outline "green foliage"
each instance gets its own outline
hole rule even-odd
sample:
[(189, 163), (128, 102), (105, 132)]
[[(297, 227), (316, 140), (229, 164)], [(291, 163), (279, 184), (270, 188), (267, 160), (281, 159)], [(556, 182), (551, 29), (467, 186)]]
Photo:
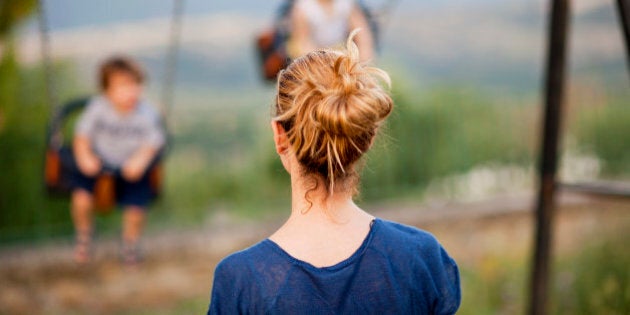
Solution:
[(288, 177), (282, 168), (272, 147), (268, 118), (259, 116), (250, 110), (235, 110), (209, 114), (202, 121), (194, 122), (174, 134), (173, 149), (169, 154), (166, 161), (167, 170), (165, 195), (159, 211), (168, 216), (170, 221), (187, 222), (198, 222), (208, 214), (207, 209), (227, 209), (244, 216), (262, 215), (272, 208), (279, 209), (281, 204), (288, 205), (289, 187)]
[(363, 175), (364, 197), (369, 200), (395, 196), (406, 191), (421, 191), (431, 180), (453, 174), (465, 172), (477, 165), (491, 162), (500, 163), (511, 163), (525, 166), (532, 162), (532, 147), (533, 135), (527, 125), (532, 122), (532, 116), (523, 115), (528, 109), (500, 104), (495, 100), (489, 99), (477, 92), (459, 88), (449, 88), (430, 92), (422, 97), (407, 91), (394, 91), (395, 109), (383, 132), (383, 136), (369, 155), (366, 170)]
[(630, 314), (630, 259), (630, 253), (627, 249), (627, 233), (620, 232), (607, 242), (599, 241), (589, 245), (577, 257), (563, 261), (558, 269), (555, 286), (555, 314), (572, 314), (576, 315), (585, 314)]
[[(42, 172), (45, 148), (45, 132), (50, 110), (44, 98), (43, 73), (39, 67), (26, 68), (20, 67), (17, 63), (10, 43), (0, 63), (0, 153), (1, 174), (0, 179), (0, 239), (5, 240), (44, 237), (70, 230), (67, 200), (61, 199), (47, 199), (44, 189)], [(55, 69), (61, 79), (71, 83), (67, 72), (62, 70), (68, 66), (57, 65)]]
[[(427, 185), (435, 179), (466, 172), (479, 165), (489, 164), (532, 165), (537, 143), (537, 111), (535, 106), (504, 103), (501, 99), (470, 89), (450, 87), (424, 91), (394, 90), (395, 109), (365, 161), (362, 176), (361, 198), (366, 201), (407, 198), (420, 201)], [(200, 109), (189, 112), (190, 117), (177, 117), (173, 132), (172, 149), (167, 156), (164, 194), (152, 218), (152, 224), (200, 224), (212, 211), (223, 210), (246, 216), (260, 216), (273, 211), (289, 211), (290, 182), (273, 148), (267, 107), (253, 108), (245, 106), (225, 109)], [(45, 100), (42, 70), (38, 67), (20, 67), (12, 54), (5, 54), (0, 67), (0, 142), (2, 173), (0, 180), (0, 241), (71, 233), (67, 200), (49, 200), (43, 192), (41, 171), (43, 160), (45, 128), (49, 113)], [(596, 115), (586, 111), (579, 125), (579, 141), (603, 159), (608, 172), (628, 172), (627, 144), (620, 143), (626, 133), (628, 117), (621, 104), (599, 107)], [(76, 93), (81, 86), (75, 83), (67, 65), (56, 65), (56, 83), (63, 84), (57, 92), (63, 100), (84, 93)], [(102, 219), (104, 225), (116, 225), (116, 219)]]
[[(420, 98), (410, 91), (394, 91), (395, 110), (367, 158), (363, 172), (361, 195), (367, 201), (389, 198), (394, 199), (419, 192), (433, 179), (464, 172), (482, 163), (509, 163), (526, 166), (532, 162), (534, 136), (531, 132), (534, 118), (534, 108), (502, 104), (477, 92), (461, 88), (432, 90)], [(244, 210), (244, 214), (251, 215), (282, 204), (288, 205), (288, 178), (272, 146), (267, 110), (257, 114), (247, 111), (217, 113), (177, 134), (175, 141), (176, 148), (169, 160), (169, 184), (176, 193), (170, 201), (185, 209), (206, 208), (216, 204)]]
[(581, 109), (579, 113), (575, 130), (579, 145), (584, 150), (593, 153), (603, 160), (603, 171), (605, 175), (612, 177), (619, 177), (630, 174), (630, 143), (629, 139), (630, 131), (630, 104), (627, 99), (621, 97), (616, 100), (599, 106)]
[(471, 314), (477, 315), (492, 314), (517, 314), (521, 312), (525, 306), (524, 300), (526, 285), (527, 266), (522, 262), (518, 262), (506, 260), (499, 257), (487, 257), (474, 268), (465, 267), (461, 268), (460, 272), (462, 287), (462, 304), (458, 313), (462, 315)]
[[(627, 250), (627, 235), (622, 231), (600, 234), (598, 238), (586, 243), (583, 249), (576, 253), (560, 257), (552, 270), (549, 303), (551, 314), (565, 315), (600, 314), (630, 314), (630, 254)], [(461, 265), (460, 269), (463, 295), (462, 304), (458, 314), (524, 314), (528, 303), (529, 267), (524, 260), (518, 261), (497, 257), (486, 257), (480, 262), (471, 266)]]

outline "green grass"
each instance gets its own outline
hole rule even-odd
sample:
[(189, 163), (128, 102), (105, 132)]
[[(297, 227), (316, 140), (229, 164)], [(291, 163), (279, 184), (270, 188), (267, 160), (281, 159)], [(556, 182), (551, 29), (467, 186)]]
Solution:
[(628, 235), (626, 231), (602, 240), (595, 240), (590, 244), (578, 255), (569, 259), (562, 259), (556, 267), (556, 280), (554, 284), (554, 291), (553, 308), (555, 314), (571, 314), (575, 315), (588, 314), (630, 314), (630, 253), (627, 246)]
[[(552, 268), (549, 304), (550, 314), (564, 315), (597, 314), (630, 314), (630, 253), (627, 249), (627, 232), (620, 231), (601, 234), (585, 245), (578, 253), (556, 258)], [(507, 260), (500, 257), (488, 257), (476, 266), (461, 266), (463, 301), (458, 314), (524, 314), (528, 302), (529, 270), (528, 261)]]
[(163, 307), (148, 309), (134, 309), (128, 310), (112, 313), (114, 315), (170, 315), (193, 314), (203, 314), (207, 313), (209, 300), (206, 298), (197, 298), (195, 299), (188, 299), (175, 302), (173, 306), (167, 307)]

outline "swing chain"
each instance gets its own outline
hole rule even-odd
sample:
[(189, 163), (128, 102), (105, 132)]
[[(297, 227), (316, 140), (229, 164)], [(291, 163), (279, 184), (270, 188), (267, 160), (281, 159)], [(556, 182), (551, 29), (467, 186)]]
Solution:
[(166, 118), (170, 117), (170, 112), (174, 102), (174, 87), (176, 76), (177, 63), (181, 36), (182, 22), (182, 17), (184, 9), (185, 0), (174, 0), (173, 7), (171, 24), (169, 49), (167, 55), (166, 67), (163, 84), (162, 104), (163, 104), (165, 111), (165, 116)]
[[(56, 115), (57, 103), (57, 97), (53, 75), (54, 70), (52, 63), (52, 58), (50, 52), (51, 48), (50, 41), (50, 31), (46, 15), (45, 0), (37, 0), (37, 12), (40, 41), (40, 50), (43, 69), (46, 94), (46, 98), (50, 109), (50, 112)], [(50, 139), (51, 141), (50, 145), (56, 148), (62, 147), (63, 139), (60, 128), (52, 128), (52, 130), (56, 130), (54, 135), (51, 135)], [(57, 120), (55, 119), (53, 123)]]

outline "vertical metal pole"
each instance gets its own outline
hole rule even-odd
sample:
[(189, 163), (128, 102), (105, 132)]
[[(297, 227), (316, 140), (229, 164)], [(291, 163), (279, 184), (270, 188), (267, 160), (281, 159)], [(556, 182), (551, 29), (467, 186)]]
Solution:
[(176, 76), (177, 64), (179, 49), (181, 29), (183, 9), (185, 0), (174, 0), (171, 25), (169, 47), (166, 64), (163, 85), (162, 103), (165, 110), (165, 116), (167, 119), (170, 115), (170, 111), (173, 105), (174, 97), (174, 85)]
[(549, 274), (554, 208), (555, 182), (562, 107), (564, 99), (565, 64), (568, 25), (569, 19), (569, 0), (551, 0), (551, 12), (550, 17), (546, 71), (545, 94), (544, 127), (542, 137), (542, 150), (539, 162), (539, 188), (536, 212), (535, 250), (533, 260), (533, 267), (531, 275), (530, 307), (529, 314), (536, 315), (543, 315), (547, 313), (547, 302), (549, 282)]
[(628, 69), (630, 75), (630, 5), (627, 0), (617, 0), (617, 7), (620, 21), (620, 25), (622, 29), (624, 35), (626, 50), (626, 62)]

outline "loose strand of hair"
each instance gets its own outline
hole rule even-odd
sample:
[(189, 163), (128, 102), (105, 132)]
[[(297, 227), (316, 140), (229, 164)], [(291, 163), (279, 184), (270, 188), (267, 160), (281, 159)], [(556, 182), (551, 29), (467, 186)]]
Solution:
[(328, 190), (329, 196), (332, 196), (334, 191), (334, 184), (335, 180), (333, 164), (333, 159), (331, 149), (330, 147), (331, 145), (330, 141), (327, 141), (326, 145), (327, 149), (326, 155), (327, 157), (328, 170), (329, 192)]
[(312, 207), (314, 203), (311, 198), (310, 194), (318, 189), (319, 185), (319, 183), (317, 179), (314, 175), (311, 175), (307, 177), (314, 183), (314, 185), (306, 190), (304, 197), (308, 204), (309, 204), (307, 208), (299, 210), (301, 214), (305, 214), (309, 212)]
[(337, 142), (337, 138), (338, 137), (334, 136), (330, 139), (332, 143), (331, 145), (332, 147), (332, 152), (339, 167), (343, 175), (344, 172), (345, 174), (345, 170), (342, 163), (338, 153), (337, 146), (336, 147)]

